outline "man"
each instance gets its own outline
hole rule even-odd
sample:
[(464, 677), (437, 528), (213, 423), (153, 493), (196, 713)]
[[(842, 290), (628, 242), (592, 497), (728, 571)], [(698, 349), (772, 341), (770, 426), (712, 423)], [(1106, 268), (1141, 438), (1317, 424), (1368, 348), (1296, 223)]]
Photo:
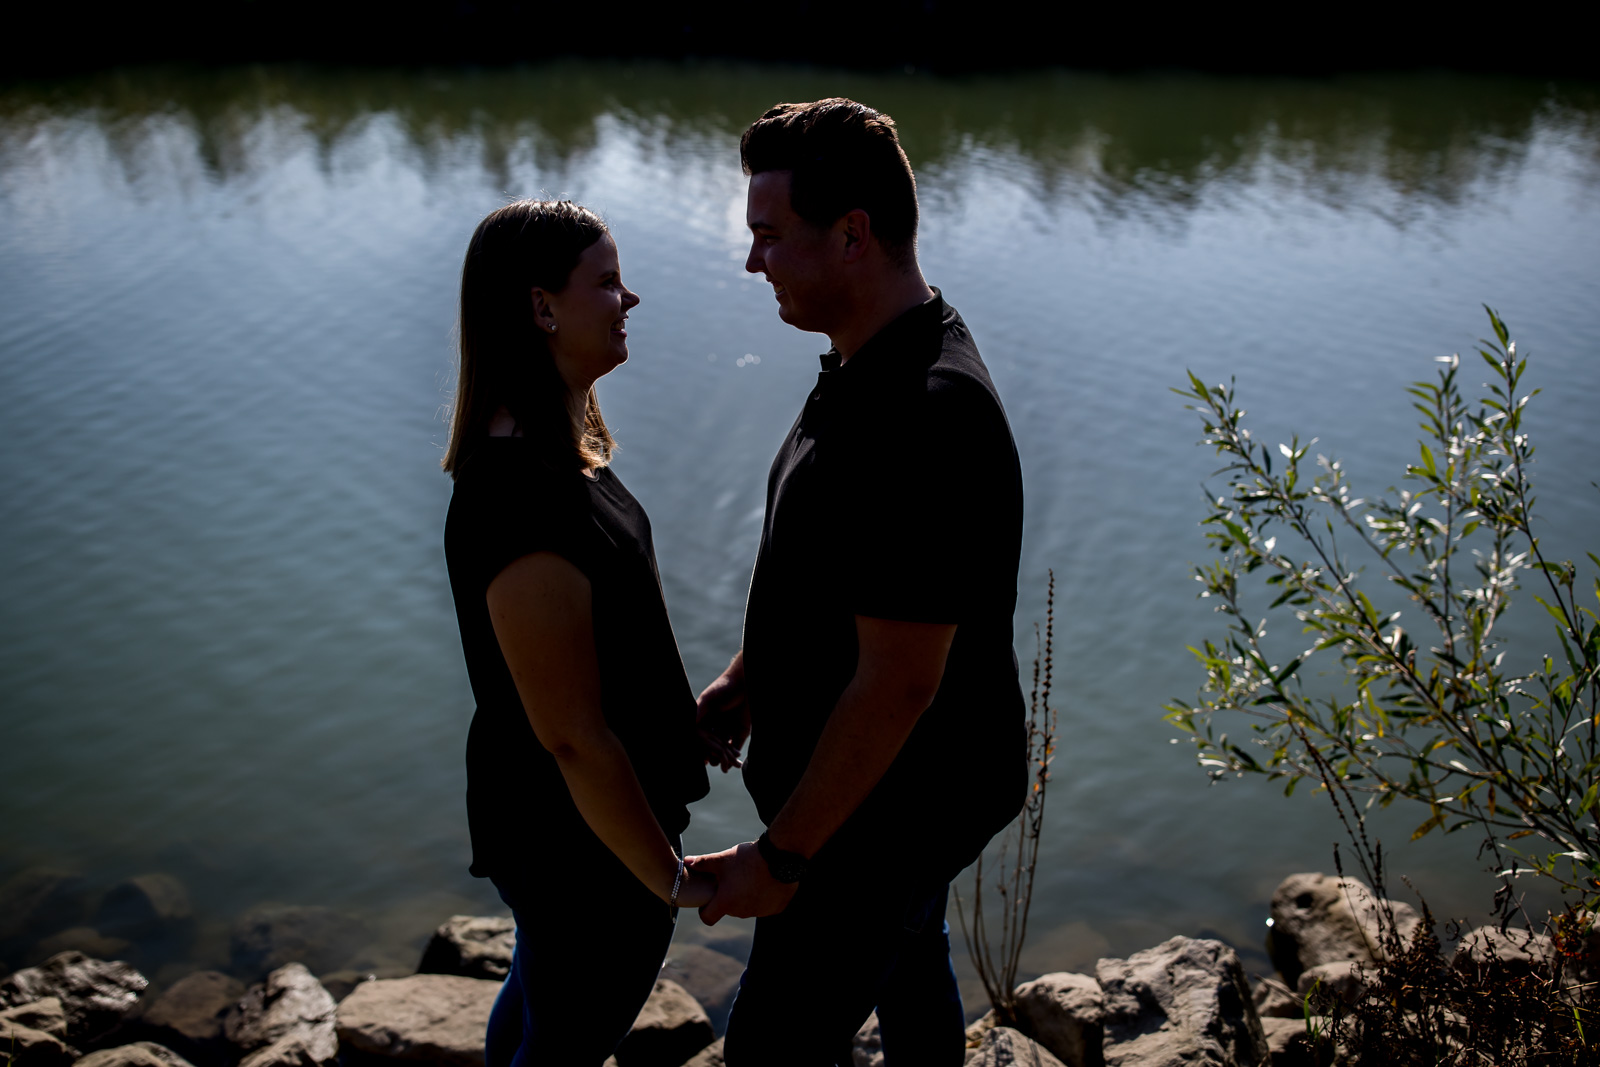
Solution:
[(759, 916), (752, 955), (730, 1018), (725, 1050), (729, 1067), (849, 1064), (851, 1037), (876, 1006), (888, 1063), (937, 1067), (963, 1062), (963, 1013), (951, 966), (945, 913), (949, 882), (1019, 810), (1027, 787), (1023, 703), (1011, 640), (1022, 517), (1020, 468), (1003, 409), (964, 322), (925, 281), (916, 260), (916, 184), (889, 117), (847, 99), (775, 106), (745, 132), (741, 144), (752, 246), (745, 268), (771, 282), (783, 321), (831, 340), (817, 383), (771, 467), (762, 539), (747, 605), (743, 650), (700, 698), (701, 725), (726, 771), (751, 736), (743, 778), (768, 829), (759, 841), (691, 861), (718, 878), (718, 892), (701, 917)]

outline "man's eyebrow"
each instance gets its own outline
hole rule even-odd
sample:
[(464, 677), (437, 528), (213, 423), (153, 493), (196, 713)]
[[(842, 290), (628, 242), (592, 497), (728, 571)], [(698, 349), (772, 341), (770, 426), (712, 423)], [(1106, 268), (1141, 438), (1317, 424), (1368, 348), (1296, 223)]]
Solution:
[(753, 231), (762, 229), (771, 230), (777, 228), (772, 224), (762, 220), (747, 221), (747, 227)]

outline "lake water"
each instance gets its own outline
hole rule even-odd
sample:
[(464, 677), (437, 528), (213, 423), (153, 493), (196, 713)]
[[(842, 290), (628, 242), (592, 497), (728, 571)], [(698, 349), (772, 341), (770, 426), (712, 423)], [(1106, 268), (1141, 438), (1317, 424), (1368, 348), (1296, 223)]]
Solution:
[[(1060, 740), (1025, 971), (1085, 967), (1179, 933), (1223, 935), (1257, 968), (1270, 891), (1290, 871), (1331, 869), (1337, 830), (1323, 799), (1239, 780), (1212, 787), (1161, 719), (1161, 705), (1201, 682), (1185, 646), (1221, 632), (1188, 576), (1205, 555), (1200, 484), (1215, 465), (1171, 385), (1234, 377), (1263, 437), (1318, 436), (1369, 491), (1396, 483), (1418, 433), (1403, 386), (1488, 331), (1481, 303), (1501, 311), (1531, 364), (1546, 549), (1579, 556), (1600, 524), (1594, 441), (1600, 372), (1600, 98), (1593, 87), (1440, 75), (1298, 81), (1051, 73), (957, 81), (757, 67), (573, 64), (519, 70), (145, 69), (0, 88), (0, 396), (5, 397), (0, 530), (0, 879), (35, 863), (76, 868), (96, 887), (158, 869), (185, 881), (202, 919), (193, 960), (216, 962), (234, 915), (262, 901), (327, 905), (369, 917), (381, 957), (408, 966), (429, 929), (451, 913), (498, 910), (490, 888), (467, 877), (462, 752), (471, 707), (440, 550), (450, 480), (440, 472), (459, 258), (476, 220), (512, 195), (570, 195), (607, 215), (633, 290), (632, 361), (601, 384), (607, 418), (623, 445), (615, 467), (650, 512), (669, 605), (693, 683), (709, 682), (736, 646), (770, 458), (810, 385), (825, 341), (779, 323), (768, 287), (746, 275), (738, 132), (773, 101), (849, 94), (896, 115), (921, 186), (923, 267), (971, 325), (1010, 412), (1029, 494), (1017, 642), (1026, 667), (1054, 568)], [(1446, 916), (1486, 911), (1491, 890), (1465, 837), (1405, 845), (1414, 812), (1380, 826), (1393, 860)], [(685, 841), (707, 851), (758, 832), (738, 774), (717, 778)], [(1524, 640), (1545, 642), (1543, 626), (1523, 612)]]

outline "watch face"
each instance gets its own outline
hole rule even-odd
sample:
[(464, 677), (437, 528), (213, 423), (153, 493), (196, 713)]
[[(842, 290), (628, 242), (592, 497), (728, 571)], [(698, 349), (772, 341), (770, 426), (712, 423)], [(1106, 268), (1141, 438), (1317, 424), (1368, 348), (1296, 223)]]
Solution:
[(787, 884), (798, 882), (806, 873), (808, 862), (804, 857), (794, 853), (784, 852), (771, 843), (770, 839), (763, 833), (757, 842), (758, 848), (769, 869), (769, 872), (775, 880)]

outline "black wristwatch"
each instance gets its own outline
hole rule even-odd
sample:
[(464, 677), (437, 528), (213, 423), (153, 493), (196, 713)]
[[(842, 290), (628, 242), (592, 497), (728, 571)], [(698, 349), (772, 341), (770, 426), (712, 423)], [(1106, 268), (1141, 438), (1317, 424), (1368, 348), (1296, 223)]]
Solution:
[(809, 861), (800, 854), (781, 850), (772, 843), (767, 833), (763, 832), (756, 842), (758, 850), (765, 861), (773, 878), (781, 883), (792, 884), (801, 880), (807, 872)]

